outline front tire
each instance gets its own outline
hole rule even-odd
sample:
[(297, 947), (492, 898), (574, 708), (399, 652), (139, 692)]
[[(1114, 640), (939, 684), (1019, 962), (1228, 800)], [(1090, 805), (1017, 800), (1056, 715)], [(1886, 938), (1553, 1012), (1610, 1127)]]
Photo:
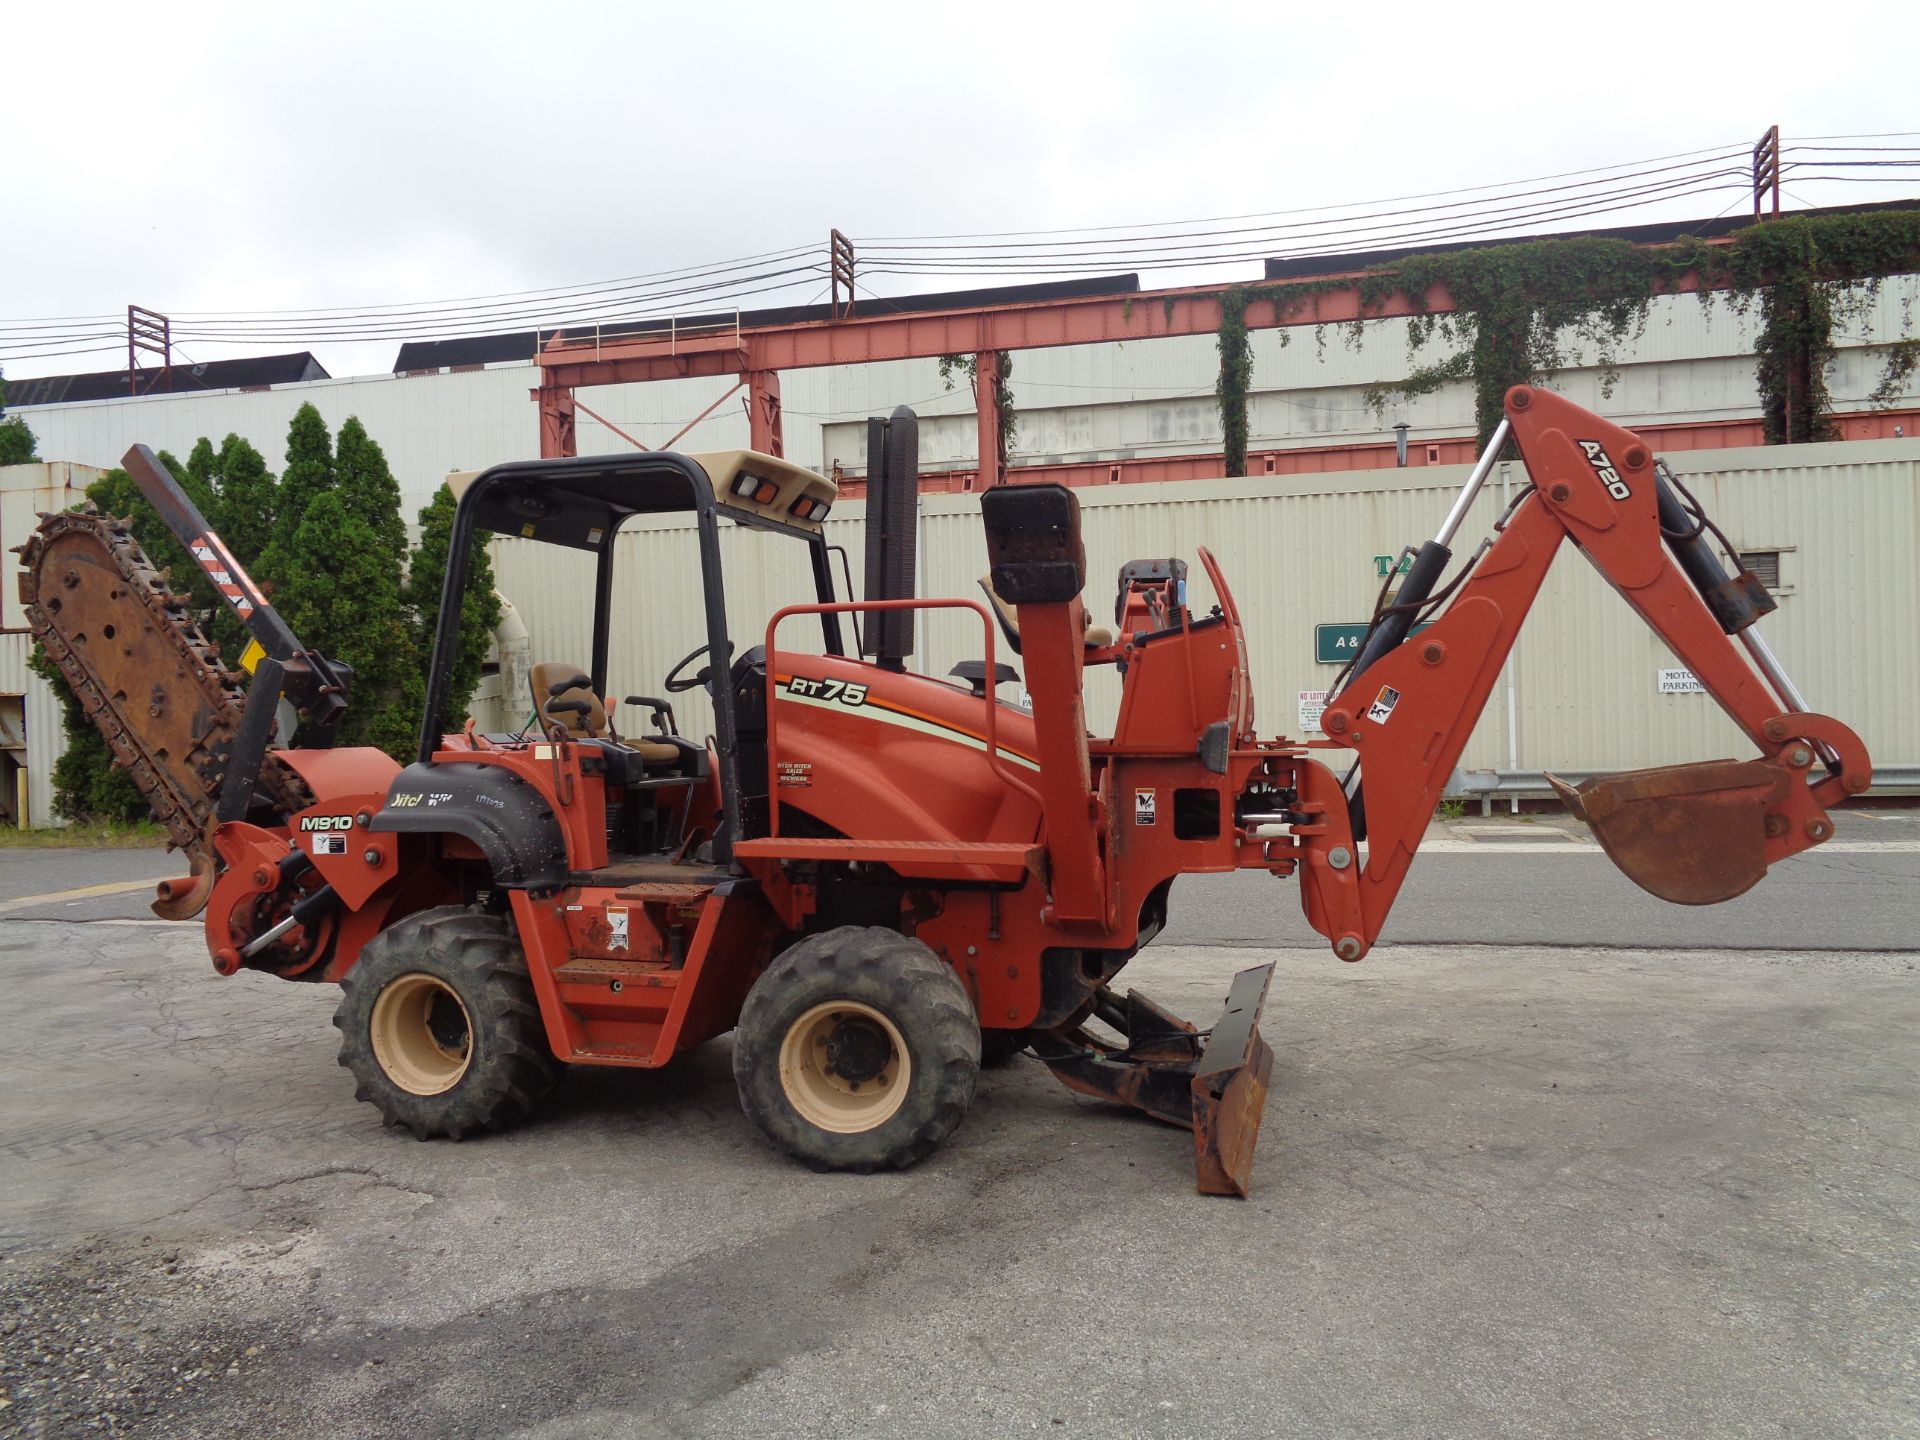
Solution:
[(343, 1032), (338, 1062), (354, 1074), (356, 1098), (375, 1105), (388, 1127), (404, 1127), (421, 1140), (505, 1129), (525, 1118), (556, 1083), (561, 1069), (550, 1052), (520, 946), (505, 920), (459, 907), (442, 907), (406, 917), (370, 940), (342, 983), (343, 995), (332, 1022)]
[(928, 1155), (960, 1124), (973, 1098), (980, 1062), (981, 1038), (974, 1007), (956, 973), (923, 943), (884, 929), (848, 926), (807, 938), (782, 953), (749, 991), (735, 1034), (734, 1070), (743, 1110), (777, 1147), (816, 1170), (872, 1171), (910, 1166)]

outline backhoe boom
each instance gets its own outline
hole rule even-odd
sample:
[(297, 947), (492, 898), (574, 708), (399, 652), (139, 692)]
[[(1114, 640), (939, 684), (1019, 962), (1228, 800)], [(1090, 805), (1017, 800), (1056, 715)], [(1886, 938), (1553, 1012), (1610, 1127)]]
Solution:
[[(1532, 482), (1443, 610), (1419, 636), (1368, 656), (1321, 717), (1329, 745), (1357, 752), (1365, 783), (1354, 819), (1327, 796), (1322, 830), (1306, 847), (1327, 854), (1363, 835), (1370, 842), (1364, 866), (1308, 866), (1302, 877), (1307, 914), (1346, 959), (1357, 959), (1377, 937), (1425, 829), (1562, 541), (1571, 540), (1660, 637), (1761, 752), (1747, 762), (1713, 761), (1605, 777), (1559, 790), (1623, 871), (1649, 891), (1683, 904), (1715, 903), (1745, 892), (1776, 862), (1832, 836), (1829, 808), (1870, 785), (1872, 768), (1860, 738), (1836, 719), (1808, 712), (1750, 627), (1773, 603), (1749, 574), (1728, 578), (1700, 533), (1706, 522), (1675, 524), (1678, 503), (1638, 437), (1549, 392), (1518, 385), (1506, 397), (1507, 423), (1484, 459), (1494, 456), (1509, 426)], [(1731, 641), (1744, 631), (1761, 670)], [(1410, 624), (1411, 608), (1393, 617)]]

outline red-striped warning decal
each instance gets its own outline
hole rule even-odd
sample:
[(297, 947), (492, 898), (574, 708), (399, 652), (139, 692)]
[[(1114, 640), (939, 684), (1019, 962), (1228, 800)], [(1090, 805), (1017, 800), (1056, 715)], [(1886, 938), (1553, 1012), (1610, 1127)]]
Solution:
[(210, 533), (195, 539), (189, 546), (191, 553), (223, 596), (242, 619), (249, 618), (254, 609), (265, 604), (254, 583), (217, 537)]

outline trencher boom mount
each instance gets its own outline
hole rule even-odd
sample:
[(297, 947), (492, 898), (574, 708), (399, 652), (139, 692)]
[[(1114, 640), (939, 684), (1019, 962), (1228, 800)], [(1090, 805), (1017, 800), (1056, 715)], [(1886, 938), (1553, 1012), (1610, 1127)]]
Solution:
[[(214, 967), (341, 983), (342, 1062), (389, 1124), (455, 1138), (522, 1119), (569, 1063), (652, 1067), (731, 1029), (742, 1107), (777, 1145), (814, 1167), (865, 1170), (914, 1163), (964, 1117), (982, 1058), (1028, 1049), (1068, 1086), (1192, 1130), (1201, 1191), (1245, 1195), (1273, 1057), (1257, 1029), (1272, 967), (1243, 970), (1206, 1031), (1110, 983), (1164, 924), (1175, 877), (1245, 868), (1298, 878), (1306, 918), (1351, 962), (1373, 946), (1442, 791), (1551, 562), (1570, 539), (1755, 742), (1757, 758), (1665, 767), (1559, 787), (1621, 869), (1656, 896), (1693, 905), (1728, 899), (1833, 832), (1829, 809), (1871, 781), (1865, 747), (1843, 723), (1810, 712), (1753, 627), (1774, 604), (1749, 573), (1728, 577), (1706, 536), (1711, 524), (1634, 435), (1546, 391), (1516, 386), (1500, 429), (1326, 708), (1318, 741), (1258, 737), (1240, 614), (1215, 559), (1199, 552), (1218, 605), (1194, 615), (1179, 560), (1136, 561), (1121, 570), (1113, 633), (1089, 626), (1077, 499), (1060, 486), (1006, 486), (983, 494), (988, 601), (910, 598), (915, 429), (910, 411), (874, 424), (868, 601), (836, 598), (822, 526), (835, 487), (813, 472), (754, 452), (568, 459), (497, 465), (460, 493), (446, 595), (460, 595), (473, 533), (497, 529), (587, 553), (597, 568), (594, 644), (586, 663), (534, 666), (530, 727), (516, 734), (440, 733), (461, 607), (443, 603), (417, 760), (331, 745), (351, 675), (298, 643), (148, 450), (130, 451), (127, 467), (265, 650), (244, 695), (117, 520), (84, 513), (47, 516), (22, 551), (29, 622), (193, 867), (155, 903), (169, 919), (202, 913)], [(607, 711), (614, 535), (634, 514), (696, 516), (707, 640), (663, 678), (669, 695), (704, 686), (713, 699), (714, 737), (701, 744), (678, 735), (670, 699), (627, 697), (648, 719), (623, 739)], [(809, 548), (816, 601), (782, 608), (750, 648), (728, 635), (718, 531), (722, 519), (775, 532)], [(956, 667), (957, 682), (907, 672), (913, 609), (971, 610), (985, 658)], [(1509, 437), (1532, 483), (1444, 591), (1454, 535)], [(1083, 720), (1082, 669), (1111, 663), (1125, 678), (1114, 736), (1089, 737)], [(1022, 657), (1031, 712), (996, 700), (1001, 643)], [(283, 695), (303, 717), (295, 745), (272, 743)], [(867, 659), (847, 653), (847, 619), (857, 620)]]

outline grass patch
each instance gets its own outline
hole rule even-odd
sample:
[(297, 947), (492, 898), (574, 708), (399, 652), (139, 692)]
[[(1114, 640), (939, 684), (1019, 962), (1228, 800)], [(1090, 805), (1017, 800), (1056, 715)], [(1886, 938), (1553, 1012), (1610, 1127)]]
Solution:
[(0, 828), (0, 849), (100, 848), (133, 849), (159, 848), (165, 845), (168, 837), (162, 827), (150, 821), (130, 823), (77, 823), (61, 828), (32, 829), (24, 831), (13, 828)]

